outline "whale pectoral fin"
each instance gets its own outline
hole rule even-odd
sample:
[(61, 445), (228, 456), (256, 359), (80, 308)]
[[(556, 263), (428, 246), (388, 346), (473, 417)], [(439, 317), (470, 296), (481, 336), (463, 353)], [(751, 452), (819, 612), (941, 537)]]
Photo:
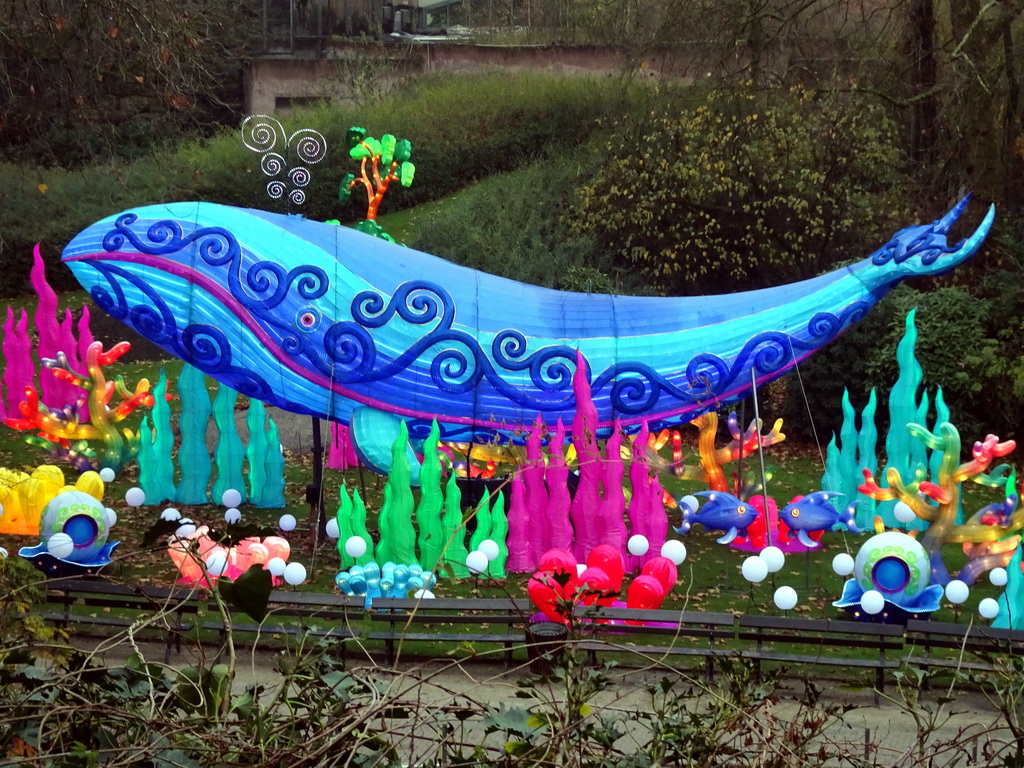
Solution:
[[(366, 406), (360, 406), (353, 410), (349, 427), (352, 443), (360, 462), (378, 474), (386, 475), (390, 472), (392, 461), (392, 448), (399, 434), (402, 419), (393, 414)], [(412, 445), (406, 445), (406, 452), (411, 474), (410, 485), (419, 486), (420, 463)]]
[(729, 544), (737, 537), (738, 533), (738, 528), (733, 527), (722, 537), (716, 540), (719, 544)]
[(804, 530), (799, 530), (797, 533), (797, 538), (803, 545), (809, 549), (819, 548), (820, 544), (809, 537), (808, 533)]

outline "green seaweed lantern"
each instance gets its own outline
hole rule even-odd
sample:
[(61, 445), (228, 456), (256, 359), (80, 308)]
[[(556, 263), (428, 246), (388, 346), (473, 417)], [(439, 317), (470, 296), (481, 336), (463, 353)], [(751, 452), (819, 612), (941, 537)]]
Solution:
[(402, 419), (398, 435), (392, 447), (392, 465), (384, 491), (384, 499), (379, 518), (380, 541), (377, 551), (377, 557), (382, 562), (391, 561), (398, 563), (410, 564), (416, 562), (415, 543), (415, 533), (412, 522), (414, 499), (410, 486), (411, 470), (406, 451), (408, 440), (408, 427)]
[(440, 431), (438, 423), (434, 420), (429, 434), (424, 444), (424, 460), (420, 469), (420, 501), (416, 511), (416, 518), (419, 529), (418, 543), (420, 555), (420, 563), (426, 571), (435, 571), (440, 563), (444, 545), (443, 530), (441, 522), (441, 514), (443, 507), (443, 498), (441, 490), (441, 464), (439, 460), (427, 460), (431, 457), (437, 457)]

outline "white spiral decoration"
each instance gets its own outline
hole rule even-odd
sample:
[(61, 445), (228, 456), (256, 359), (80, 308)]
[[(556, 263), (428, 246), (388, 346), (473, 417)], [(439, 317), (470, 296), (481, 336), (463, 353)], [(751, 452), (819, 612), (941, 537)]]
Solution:
[(276, 176), (280, 174), (286, 166), (285, 158), (276, 152), (270, 152), (263, 155), (260, 160), (261, 170), (268, 176)]
[(266, 189), (269, 196), (273, 199), (278, 199), (283, 196), (287, 189), (286, 184), (280, 180), (272, 180), (267, 185)]
[(288, 178), (295, 187), (304, 187), (311, 181), (311, 175), (308, 169), (300, 166), (291, 169), (288, 173)]
[(293, 149), (295, 155), (299, 161), (308, 164), (315, 164), (324, 158), (327, 153), (326, 141), (322, 134), (310, 128), (305, 128), (295, 132), (289, 137), (288, 146)]
[(248, 149), (260, 153), (265, 153), (274, 150), (280, 142), (286, 149), (285, 132), (280, 122), (274, 118), (264, 115), (251, 115), (243, 121), (241, 129), (243, 143)]
[(305, 201), (306, 197), (305, 192), (301, 189), (296, 188), (291, 191), (288, 196), (291, 202), (296, 205), (302, 205)]

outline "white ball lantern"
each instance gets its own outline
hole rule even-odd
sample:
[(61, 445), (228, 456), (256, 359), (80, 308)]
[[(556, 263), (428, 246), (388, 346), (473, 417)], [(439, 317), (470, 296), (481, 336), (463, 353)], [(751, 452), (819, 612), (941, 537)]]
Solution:
[(486, 555), (482, 552), (477, 550), (469, 553), (466, 559), (466, 567), (475, 575), (481, 574), (487, 570), (488, 562)]
[(760, 551), (760, 556), (767, 566), (770, 573), (776, 573), (785, 565), (785, 555), (780, 548), (773, 546), (769, 546)]
[(786, 611), (793, 609), (797, 605), (798, 597), (796, 592), (791, 586), (781, 586), (775, 591), (774, 598), (775, 605), (780, 609)]
[(860, 603), (862, 610), (869, 615), (876, 615), (882, 612), (885, 606), (885, 599), (881, 592), (874, 590), (868, 590), (863, 593)]
[(946, 587), (945, 592), (946, 597), (951, 603), (959, 605), (965, 602), (969, 596), (970, 590), (967, 584), (962, 581), (957, 579), (949, 582)]
[(305, 567), (302, 563), (296, 562), (289, 562), (284, 569), (283, 576), (284, 581), (290, 585), (297, 586), (301, 584), (306, 580), (307, 572)]
[(630, 537), (627, 543), (627, 548), (630, 554), (638, 557), (646, 554), (649, 549), (649, 541), (644, 535), (637, 534)]
[(752, 583), (758, 583), (764, 580), (767, 576), (769, 572), (768, 567), (764, 560), (759, 556), (754, 555), (746, 558), (743, 562), (741, 569), (742, 574), (745, 579)]
[(223, 506), (230, 508), (237, 508), (242, 502), (242, 497), (240, 492), (235, 489), (228, 489), (224, 491), (221, 499)]
[(353, 536), (346, 540), (345, 549), (347, 555), (354, 558), (359, 558), (366, 554), (367, 550), (367, 545), (365, 540), (358, 536)]
[(486, 539), (479, 544), (478, 550), (484, 553), (488, 560), (489, 561), (494, 561), (500, 553), (499, 545), (494, 540)]
[(687, 550), (683, 542), (676, 540), (668, 540), (663, 545), (661, 551), (661, 556), (668, 558), (677, 566), (681, 565), (685, 560), (687, 556)]
[(832, 567), (835, 573), (840, 576), (848, 576), (854, 571), (855, 565), (855, 560), (849, 553), (839, 553), (832, 559)]
[(984, 598), (979, 605), (979, 614), (986, 619), (991, 620), (997, 617), (1000, 611), (999, 603), (994, 598)]

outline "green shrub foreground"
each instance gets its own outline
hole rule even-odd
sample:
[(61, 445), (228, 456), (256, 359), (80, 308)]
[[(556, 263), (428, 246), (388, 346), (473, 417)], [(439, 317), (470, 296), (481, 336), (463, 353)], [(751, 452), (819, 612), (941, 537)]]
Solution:
[[(955, 671), (952, 682), (909, 665), (893, 672), (897, 693), (885, 697), (889, 718), (900, 717), (909, 733), (889, 724), (866, 734), (845, 725), (850, 695), (827, 696), (817, 682), (781, 686), (779, 677), (755, 675), (750, 663), (737, 658), (718, 658), (713, 678), (633, 649), (630, 672), (588, 663), (578, 627), (571, 627), (565, 648), (549, 657), (550, 675), (537, 677), (520, 668), (503, 677), (483, 656), (475, 661), (381, 666), (364, 650), (359, 637), (333, 643), (300, 637), (283, 650), (259, 649), (250, 657), (234, 644), (229, 612), (215, 590), (210, 599), (228, 629), (220, 646), (189, 646), (175, 664), (159, 663), (134, 636), (145, 628), (162, 626), (162, 611), (139, 617), (130, 629), (95, 646), (74, 647), (30, 623), (33, 595), (29, 565), (0, 559), (0, 759), (5, 765), (50, 768), (141, 766), (149, 768), (368, 766), (643, 768), (658, 766), (720, 767), (897, 766), (908, 768), (969, 764), (1019, 766), (1024, 758), (1024, 663), (1019, 656), (991, 659), (987, 672)], [(969, 723), (951, 721), (965, 685), (983, 693), (990, 705), (974, 712)], [(508, 687), (507, 699), (493, 695), (500, 685)], [(242, 673), (251, 673), (252, 683), (240, 683)], [(348, 663), (343, 662), (341, 642), (346, 644)]]

